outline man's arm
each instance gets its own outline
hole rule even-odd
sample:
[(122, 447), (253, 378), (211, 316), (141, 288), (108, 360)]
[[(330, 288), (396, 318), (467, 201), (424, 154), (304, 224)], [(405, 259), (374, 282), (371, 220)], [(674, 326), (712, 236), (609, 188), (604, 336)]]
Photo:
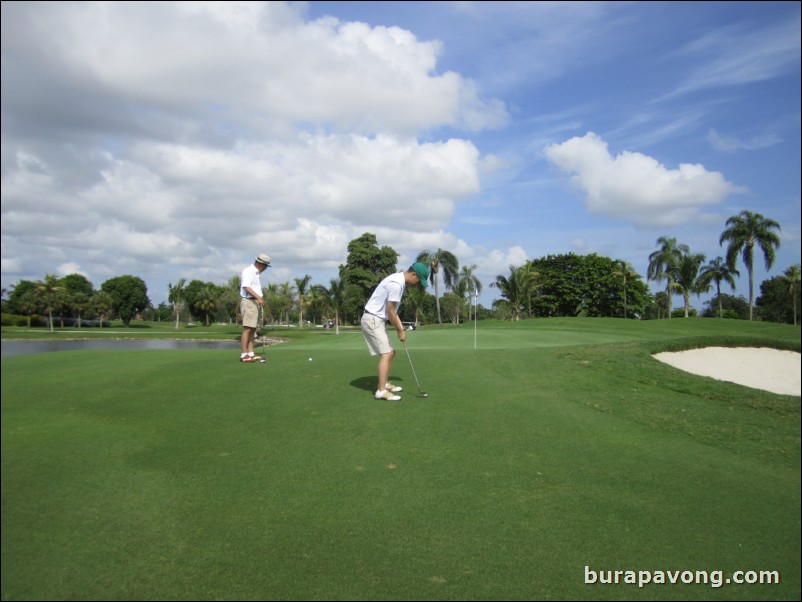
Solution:
[(259, 305), (264, 306), (264, 301), (262, 297), (256, 294), (256, 292), (251, 288), (246, 286), (242, 288), (252, 297), (252, 298), (256, 300)]
[(386, 305), (387, 316), (391, 324), (396, 328), (400, 342), (405, 342), (406, 336), (405, 330), (399, 316), (396, 312), (396, 303), (392, 301), (388, 301)]

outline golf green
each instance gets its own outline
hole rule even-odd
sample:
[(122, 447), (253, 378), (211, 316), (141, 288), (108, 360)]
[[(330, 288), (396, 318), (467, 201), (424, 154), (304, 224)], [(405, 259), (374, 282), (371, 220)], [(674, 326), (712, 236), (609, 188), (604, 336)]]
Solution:
[(426, 399), (419, 398), (409, 360), (399, 344), (390, 379), (405, 388), (400, 402), (375, 401), (376, 359), (369, 356), (358, 331), (294, 333), (287, 342), (266, 348), (267, 364), (241, 364), (235, 351), (203, 350), (69, 351), (2, 359), (2, 600), (256, 600), (647, 600), (794, 600), (800, 593), (800, 399), (691, 375), (654, 360), (653, 352), (708, 345), (761, 345), (800, 351), (798, 327), (708, 319), (643, 322), (581, 318), (422, 328), (408, 334), (408, 350)]

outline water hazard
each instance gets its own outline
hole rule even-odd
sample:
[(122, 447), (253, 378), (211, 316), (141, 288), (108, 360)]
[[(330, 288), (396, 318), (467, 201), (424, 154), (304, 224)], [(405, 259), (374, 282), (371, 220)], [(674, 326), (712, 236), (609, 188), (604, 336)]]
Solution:
[(148, 339), (87, 339), (55, 340), (5, 340), (0, 341), (3, 357), (36, 353), (78, 350), (124, 350), (143, 349), (166, 350), (206, 349), (217, 350), (240, 350), (240, 340), (222, 341)]

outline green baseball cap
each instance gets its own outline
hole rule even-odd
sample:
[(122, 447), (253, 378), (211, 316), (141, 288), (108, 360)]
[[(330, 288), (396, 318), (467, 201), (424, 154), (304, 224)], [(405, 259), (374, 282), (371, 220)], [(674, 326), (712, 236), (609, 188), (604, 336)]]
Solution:
[(413, 271), (419, 276), (421, 285), (425, 288), (427, 288), (428, 284), (427, 280), (429, 276), (429, 267), (425, 264), (420, 262), (416, 262), (409, 268)]

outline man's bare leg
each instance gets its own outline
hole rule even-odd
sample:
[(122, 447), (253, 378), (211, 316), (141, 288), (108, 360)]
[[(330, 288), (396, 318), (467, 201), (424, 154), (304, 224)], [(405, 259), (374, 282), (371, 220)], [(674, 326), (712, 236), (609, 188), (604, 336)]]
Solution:
[(378, 382), (377, 391), (383, 391), (389, 379), (390, 370), (395, 353), (395, 350), (389, 353), (381, 355), (378, 366)]

